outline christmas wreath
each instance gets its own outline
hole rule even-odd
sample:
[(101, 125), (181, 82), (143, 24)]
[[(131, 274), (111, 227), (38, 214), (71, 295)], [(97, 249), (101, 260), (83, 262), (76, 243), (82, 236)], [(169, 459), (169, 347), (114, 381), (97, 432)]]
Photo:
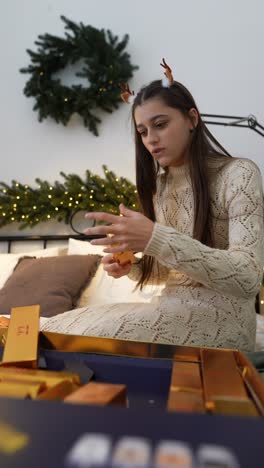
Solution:
[[(120, 101), (120, 92), (119, 83), (127, 82), (133, 76), (133, 71), (139, 67), (130, 64), (130, 56), (125, 50), (129, 38), (126, 34), (121, 41), (108, 30), (99, 30), (89, 25), (77, 24), (61, 15), (66, 30), (71, 31), (65, 33), (65, 39), (48, 34), (40, 35), (35, 43), (38, 47), (37, 52), (26, 50), (31, 59), (31, 64), (26, 68), (19, 69), (21, 73), (28, 73), (32, 75), (25, 85), (24, 92), (25, 96), (35, 98), (34, 110), (38, 111), (39, 122), (48, 117), (53, 118), (56, 122), (66, 125), (74, 113), (80, 114), (84, 124), (93, 134), (98, 135), (97, 127), (101, 120), (95, 111), (102, 110), (110, 113), (117, 109)], [(70, 64), (75, 64), (81, 60), (80, 71), (75, 75), (87, 79), (87, 88), (80, 85), (65, 86), (60, 79), (55, 79), (54, 74)]]

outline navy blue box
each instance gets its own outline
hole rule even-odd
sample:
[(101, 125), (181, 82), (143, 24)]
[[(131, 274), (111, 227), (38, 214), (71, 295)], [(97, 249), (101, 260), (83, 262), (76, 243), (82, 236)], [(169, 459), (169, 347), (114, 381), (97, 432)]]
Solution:
[(94, 372), (95, 380), (116, 383), (122, 383), (128, 385), (129, 408), (105, 407), (106, 408), (84, 405), (72, 405), (61, 402), (31, 401), (0, 398), (0, 423), (8, 423), (16, 430), (29, 435), (31, 443), (13, 455), (0, 454), (0, 468), (65, 468), (65, 457), (81, 435), (85, 433), (97, 433), (109, 436), (113, 447), (124, 436), (140, 437), (149, 442), (153, 451), (161, 440), (181, 441), (188, 444), (195, 455), (201, 444), (215, 444), (226, 447), (234, 453), (241, 468), (263, 468), (263, 445), (264, 423), (263, 418), (213, 416), (209, 415), (194, 415), (179, 413), (169, 413), (165, 410), (169, 387), (172, 361), (168, 360), (79, 353), (70, 353), (48, 350), (40, 350), (40, 362), (44, 360), (50, 369), (64, 369), (68, 361), (73, 371), (74, 362), (85, 378), (85, 368), (91, 368)]

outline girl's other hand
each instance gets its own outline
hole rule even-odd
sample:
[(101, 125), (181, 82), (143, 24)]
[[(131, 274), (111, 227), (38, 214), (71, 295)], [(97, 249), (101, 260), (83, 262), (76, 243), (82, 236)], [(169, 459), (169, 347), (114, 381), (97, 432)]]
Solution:
[(132, 266), (131, 262), (121, 265), (117, 262), (114, 259), (112, 254), (108, 255), (107, 255), (102, 258), (102, 262), (104, 270), (108, 273), (108, 275), (113, 277), (117, 279), (128, 274), (129, 274), (130, 271)]
[(150, 240), (154, 226), (154, 222), (141, 213), (128, 209), (122, 204), (119, 206), (121, 215), (114, 215), (102, 212), (91, 212), (84, 215), (88, 219), (92, 219), (96, 221), (102, 221), (107, 224), (101, 225), (96, 225), (85, 230), (84, 233), (91, 236), (98, 235), (107, 237), (91, 240), (91, 245), (101, 245), (105, 246), (104, 253), (111, 254), (129, 251), (136, 252), (143, 252)]

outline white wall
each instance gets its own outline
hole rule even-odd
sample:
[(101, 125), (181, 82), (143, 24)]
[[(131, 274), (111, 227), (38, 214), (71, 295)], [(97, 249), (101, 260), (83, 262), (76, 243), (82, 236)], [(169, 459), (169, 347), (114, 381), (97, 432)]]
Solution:
[[(10, 0), (1, 4), (0, 31), (1, 79), (0, 94), (1, 111), (0, 116), (1, 137), (0, 141), (1, 161), (0, 181), (9, 182), (13, 179), (32, 184), (36, 176), (53, 181), (60, 178), (59, 171), (83, 174), (87, 168), (98, 174), (102, 174), (101, 164), (106, 164), (118, 174), (134, 180), (133, 144), (129, 116), (129, 108), (124, 104), (112, 115), (105, 114), (99, 130), (101, 136), (95, 137), (83, 126), (74, 121), (66, 128), (50, 120), (38, 122), (37, 113), (32, 111), (34, 101), (24, 96), (22, 90), (29, 75), (19, 74), (19, 68), (27, 66), (29, 59), (25, 49), (35, 49), (34, 42), (39, 34), (48, 32), (60, 36), (64, 35), (64, 25), (60, 18), (61, 13), (76, 22), (82, 22), (100, 28), (109, 29), (121, 39), (126, 32), (130, 37), (127, 49), (131, 56), (131, 62), (140, 66), (130, 84), (136, 90), (142, 85), (162, 76), (160, 60), (164, 55), (173, 69), (175, 78), (184, 83), (194, 95), (201, 112), (246, 116), (252, 112), (264, 126), (264, 67), (263, 54), (264, 32), (263, 24), (264, 4), (261, 0), (169, 0), (162, 2), (155, 0), (138, 0), (126, 3), (122, 0), (48, 0), (44, 1), (28, 0)], [(210, 129), (232, 154), (251, 158), (260, 166), (264, 176), (264, 138), (251, 130), (210, 126)]]

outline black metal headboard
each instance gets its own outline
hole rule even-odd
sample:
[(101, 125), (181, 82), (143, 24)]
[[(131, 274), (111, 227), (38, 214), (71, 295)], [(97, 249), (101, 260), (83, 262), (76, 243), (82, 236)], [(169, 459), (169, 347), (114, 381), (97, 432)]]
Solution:
[(102, 237), (100, 236), (88, 236), (80, 234), (68, 234), (66, 235), (31, 235), (19, 236), (21, 235), (15, 236), (0, 236), (0, 243), (2, 242), (6, 242), (7, 244), (7, 253), (10, 253), (12, 248), (12, 243), (15, 242), (21, 241), (25, 242), (40, 241), (43, 243), (43, 248), (45, 249), (46, 248), (49, 241), (60, 241), (67, 240), (70, 238), (81, 240), (86, 240), (88, 241), (92, 239), (98, 237)]

